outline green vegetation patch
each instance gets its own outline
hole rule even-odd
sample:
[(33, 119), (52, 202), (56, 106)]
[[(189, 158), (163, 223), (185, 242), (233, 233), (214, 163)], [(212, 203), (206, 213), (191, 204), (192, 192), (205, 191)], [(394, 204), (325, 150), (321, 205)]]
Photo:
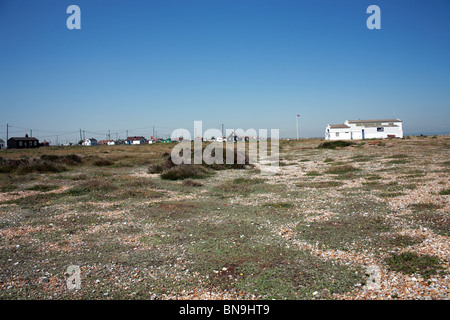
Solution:
[(353, 145), (355, 145), (355, 143), (353, 142), (338, 140), (336, 141), (327, 141), (320, 144), (319, 145), (317, 148), (322, 149), (333, 149), (347, 147)]
[(362, 246), (378, 246), (383, 241), (382, 233), (390, 231), (391, 227), (382, 215), (344, 214), (340, 214), (327, 221), (307, 223), (301, 223), (296, 227), (296, 231), (299, 238), (314, 242), (318, 242), (323, 245), (330, 248), (343, 250), (354, 249), (356, 250)]
[(323, 174), (317, 171), (310, 171), (308, 172), (304, 175), (313, 177), (317, 176), (321, 176)]
[(219, 185), (215, 188), (219, 191), (230, 193), (246, 194), (254, 192), (258, 190), (264, 189), (265, 185), (266, 179), (258, 178), (237, 178), (232, 180), (229, 180)]
[(359, 171), (359, 169), (349, 164), (345, 164), (345, 165), (334, 166), (328, 169), (325, 173), (332, 174), (336, 174), (338, 175), (352, 173)]
[(213, 173), (206, 168), (200, 165), (194, 165), (180, 164), (182, 165), (175, 166), (162, 172), (161, 174), (161, 178), (167, 180), (171, 180), (194, 179), (198, 179), (205, 178), (211, 175)]
[(24, 190), (30, 190), (35, 191), (46, 192), (54, 190), (59, 189), (59, 186), (57, 185), (52, 185), (38, 184), (27, 188)]
[(409, 161), (404, 159), (393, 159), (395, 160), (391, 160), (386, 163), (390, 164), (405, 164), (409, 163)]
[(329, 188), (338, 187), (342, 186), (342, 182), (338, 181), (329, 180), (325, 181), (310, 181), (298, 183), (295, 185), (300, 188)]
[(423, 225), (431, 229), (436, 233), (440, 235), (446, 236), (450, 236), (450, 214), (443, 212), (428, 211), (416, 213), (412, 219), (417, 223)]
[(363, 282), (365, 277), (362, 270), (324, 261), (307, 253), (285, 246), (284, 241), (271, 235), (265, 226), (243, 214), (238, 216), (226, 216), (218, 222), (214, 223), (207, 221), (185, 221), (175, 236), (181, 237), (179, 241), (186, 238), (190, 244), (185, 247), (192, 262), (188, 269), (208, 277), (209, 285), (222, 290), (228, 290), (233, 289), (239, 292), (247, 292), (256, 293), (266, 299), (312, 299), (314, 291), (326, 290), (330, 293), (347, 292), (357, 283)]
[(265, 207), (276, 208), (292, 208), (293, 206), (293, 204), (292, 203), (284, 202), (269, 202), (264, 204)]
[(420, 256), (415, 253), (411, 252), (406, 252), (399, 254), (394, 254), (385, 260), (386, 263), (391, 270), (397, 271), (406, 274), (419, 274), (426, 278), (428, 278), (435, 274), (441, 273), (443, 269), (438, 258), (433, 256), (427, 255), (422, 255)]
[(0, 192), (10, 192), (16, 190), (18, 187), (15, 185), (8, 183), (6, 184), (5, 184), (1, 186), (0, 187)]

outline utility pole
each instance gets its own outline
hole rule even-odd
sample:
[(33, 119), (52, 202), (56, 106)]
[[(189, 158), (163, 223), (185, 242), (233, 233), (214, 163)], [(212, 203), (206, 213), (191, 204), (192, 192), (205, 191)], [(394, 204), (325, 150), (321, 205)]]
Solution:
[(30, 129), (30, 137), (32, 137), (32, 129)]
[(222, 122), (222, 138), (224, 135), (224, 125)]
[(126, 130), (126, 136), (128, 139), (128, 130)]
[(85, 140), (85, 130), (83, 130), (83, 140)]
[(9, 131), (9, 124), (7, 123), (6, 129), (7, 127), (6, 133), (6, 137), (7, 143), (8, 145)]
[(153, 138), (155, 138), (155, 127), (153, 125)]
[(108, 140), (110, 140), (110, 130), (108, 130)]
[(82, 130), (80, 128), (80, 141), (83, 140), (82, 137)]

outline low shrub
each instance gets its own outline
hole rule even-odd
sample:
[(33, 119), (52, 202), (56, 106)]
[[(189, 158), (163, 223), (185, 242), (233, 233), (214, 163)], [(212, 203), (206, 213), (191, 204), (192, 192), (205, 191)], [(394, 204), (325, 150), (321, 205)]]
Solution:
[(161, 173), (161, 178), (167, 180), (178, 180), (190, 178), (197, 179), (204, 178), (210, 175), (212, 173), (207, 169), (200, 165), (194, 165), (183, 164), (172, 167), (166, 170)]
[(0, 173), (13, 173), (22, 174), (35, 173), (58, 172), (62, 172), (68, 169), (62, 164), (54, 163), (50, 162), (37, 158), (27, 159), (29, 158), (19, 159), (4, 159), (0, 158)]
[[(173, 162), (170, 154), (165, 152), (162, 156), (162, 162), (151, 165), (148, 169), (148, 173), (161, 173), (161, 178), (166, 179), (175, 180), (179, 179), (204, 177), (210, 174), (209, 169), (213, 170), (236, 169), (244, 169), (250, 166), (248, 154), (243, 154), (235, 148), (234, 150), (233, 163), (229, 164), (226, 163), (226, 147), (223, 150), (223, 164), (218, 163), (208, 164), (203, 161), (202, 164), (194, 164), (194, 152), (192, 149), (191, 158), (191, 164), (182, 164), (178, 165)], [(210, 156), (215, 156), (214, 150)], [(242, 159), (245, 161), (237, 161)], [(190, 169), (186, 167), (192, 167)], [(237, 163), (242, 162), (244, 163)]]
[(46, 185), (38, 184), (33, 186), (32, 186), (25, 189), (25, 190), (38, 191), (43, 192), (47, 192), (53, 190), (55, 190), (59, 188), (59, 186), (55, 185)]
[(45, 161), (50, 162), (54, 162), (67, 165), (77, 165), (81, 163), (82, 163), (83, 159), (82, 157), (75, 154), (69, 154), (67, 155), (42, 155), (40, 158)]
[(199, 186), (203, 186), (203, 184), (197, 181), (191, 180), (192, 179), (188, 179), (183, 181), (183, 185), (188, 186), (198, 187)]
[(359, 169), (349, 164), (345, 164), (347, 165), (342, 165), (329, 168), (326, 172), (326, 173), (333, 174), (344, 174), (358, 171)]
[(93, 163), (93, 165), (98, 166), (110, 166), (114, 164), (114, 162), (110, 160), (106, 159), (98, 159), (100, 160), (95, 160)]
[(333, 149), (347, 147), (351, 145), (355, 145), (355, 143), (354, 142), (338, 140), (336, 141), (327, 141), (320, 144), (319, 144), (318, 148), (327, 149)]

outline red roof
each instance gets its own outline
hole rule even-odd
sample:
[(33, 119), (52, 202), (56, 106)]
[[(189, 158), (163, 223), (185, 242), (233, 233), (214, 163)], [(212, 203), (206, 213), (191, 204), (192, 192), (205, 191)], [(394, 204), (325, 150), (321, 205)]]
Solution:
[(125, 140), (130, 141), (137, 141), (142, 140), (144, 139), (145, 141), (145, 138), (141, 136), (136, 136), (132, 137), (129, 137)]

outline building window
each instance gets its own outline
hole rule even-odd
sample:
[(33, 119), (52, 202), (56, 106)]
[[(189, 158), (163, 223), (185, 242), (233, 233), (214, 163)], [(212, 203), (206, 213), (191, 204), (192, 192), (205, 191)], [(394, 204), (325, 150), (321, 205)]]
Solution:
[(377, 132), (384, 132), (384, 127), (377, 127)]
[(339, 132), (336, 132), (336, 137), (339, 137)]
[(22, 147), (22, 141), (19, 141), (19, 147)]

